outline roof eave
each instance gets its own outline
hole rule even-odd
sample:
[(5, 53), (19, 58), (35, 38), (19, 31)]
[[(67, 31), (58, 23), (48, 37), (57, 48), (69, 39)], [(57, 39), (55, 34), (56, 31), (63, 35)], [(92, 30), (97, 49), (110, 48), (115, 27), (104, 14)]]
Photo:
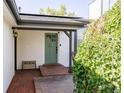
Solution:
[[(57, 25), (68, 26), (72, 26), (83, 27), (83, 26), (88, 24), (90, 22), (87, 20), (84, 21), (83, 18), (79, 17), (74, 17), (60, 16), (47, 15), (35, 14), (30, 14), (20, 13), (18, 12), (16, 4), (14, 0), (4, 0), (7, 5), (8, 5), (14, 16), (18, 25), (25, 25), (23, 24), (28, 25), (32, 24), (37, 25), (47, 24), (50, 25)], [(25, 20), (21, 19), (20, 15), (36, 16), (48, 17), (61, 18), (73, 19), (80, 22), (81, 23), (76, 23), (62, 22), (51, 22), (53, 21), (49, 22), (47, 21), (43, 22), (45, 21), (35, 20)]]

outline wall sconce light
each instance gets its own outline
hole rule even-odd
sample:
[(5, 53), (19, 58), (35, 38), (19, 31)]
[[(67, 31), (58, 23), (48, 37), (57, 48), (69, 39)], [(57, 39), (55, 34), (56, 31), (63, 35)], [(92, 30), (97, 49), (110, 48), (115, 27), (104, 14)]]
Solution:
[(18, 33), (14, 31), (13, 30), (13, 35), (14, 37), (18, 37)]

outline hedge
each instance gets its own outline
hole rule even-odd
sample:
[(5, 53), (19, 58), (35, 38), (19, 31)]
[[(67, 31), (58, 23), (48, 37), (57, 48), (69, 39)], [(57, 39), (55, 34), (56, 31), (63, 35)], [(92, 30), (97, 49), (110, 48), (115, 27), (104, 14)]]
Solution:
[(114, 5), (111, 10), (107, 11), (104, 15), (97, 20), (91, 23), (88, 28), (85, 34), (84, 40), (82, 42), (74, 59), (73, 74), (74, 83), (75, 87), (75, 92), (78, 93), (120, 93), (121, 91), (120, 70), (121, 62), (120, 64), (121, 56), (121, 19), (120, 8), (121, 4), (120, 0), (118, 0)]

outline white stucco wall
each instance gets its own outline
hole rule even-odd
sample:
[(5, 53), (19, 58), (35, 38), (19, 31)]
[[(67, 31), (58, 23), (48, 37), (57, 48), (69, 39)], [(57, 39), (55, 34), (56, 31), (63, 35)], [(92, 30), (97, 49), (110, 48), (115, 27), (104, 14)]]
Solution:
[(59, 45), (61, 44), (61, 46), (60, 45), (58, 50), (59, 51), (58, 54), (58, 61), (61, 65), (62, 63), (63, 65), (68, 67), (69, 65), (69, 39), (65, 34), (64, 32), (60, 32), (59, 35)]
[(110, 0), (110, 9), (111, 9), (113, 5), (118, 1), (116, 0)]
[(109, 11), (109, 6), (110, 8), (109, 4), (109, 0), (103, 0), (103, 15), (108, 9)]
[(3, 28), (3, 92), (6, 93), (6, 91), (14, 75), (14, 48), (13, 44), (14, 46), (13, 34), (11, 28), (10, 29), (11, 26), (4, 21), (3, 24), (4, 25)]
[(44, 40), (44, 33), (43, 33), (39, 31), (18, 31), (17, 50), (17, 68), (19, 69), (23, 68), (20, 66), (22, 65), (22, 61), (32, 60), (36, 60), (37, 63), (37, 68), (38, 66), (38, 65), (42, 65), (44, 62), (44, 57), (45, 59), (44, 54), (44, 48), (45, 50), (44, 43), (45, 43)]
[(96, 19), (100, 17), (101, 15), (101, 0), (93, 0), (95, 1), (90, 4), (89, 5), (89, 19)]
[(111, 9), (114, 4), (117, 0), (103, 0), (103, 14), (110, 9)]
[[(45, 63), (45, 33), (50, 33), (52, 32), (46, 31), (48, 32), (44, 31), (25, 31), (27, 30), (19, 31), (21, 30), (17, 31), (18, 32), (18, 36), (17, 51), (17, 68), (19, 69), (23, 68), (21, 67), (23, 59), (24, 61), (29, 60), (36, 60), (37, 64), (37, 68), (40, 64), (41, 65)], [(63, 65), (68, 67), (69, 63), (69, 38), (63, 33), (65, 32), (59, 32), (58, 36), (58, 63), (63, 64)], [(53, 31), (52, 33), (58, 33), (58, 32)], [(61, 47), (60, 45), (61, 43)]]
[(107, 11), (112, 8), (112, 7), (117, 0), (92, 0), (94, 1), (90, 3), (89, 6), (89, 19), (97, 19), (98, 18)]
[(84, 32), (85, 33), (87, 28), (83, 28), (77, 31), (77, 46), (79, 49), (80, 44), (83, 40), (84, 36)]
[(15, 21), (13, 17), (8, 9), (4, 3), (3, 4), (3, 13), (4, 11), (3, 20), (3, 93), (6, 93), (7, 89), (8, 89), (9, 85), (10, 84), (15, 72), (14, 71), (14, 43), (13, 32), (11, 28), (12, 26), (16, 25)]

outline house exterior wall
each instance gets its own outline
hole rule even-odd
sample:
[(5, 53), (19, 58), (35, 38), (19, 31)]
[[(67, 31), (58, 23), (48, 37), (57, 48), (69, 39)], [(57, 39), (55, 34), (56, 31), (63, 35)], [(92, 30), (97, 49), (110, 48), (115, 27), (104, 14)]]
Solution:
[(77, 48), (79, 48), (81, 42), (83, 41), (85, 32), (87, 31), (87, 28), (81, 28), (83, 29), (79, 29), (77, 32)]
[[(63, 65), (68, 67), (69, 65), (69, 39), (65, 34), (64, 32), (60, 32), (59, 35), (59, 43), (58, 47), (59, 45), (58, 52), (58, 56), (59, 54), (58, 59), (58, 63), (63, 64)], [(61, 43), (61, 47), (60, 45)]]
[(96, 0), (90, 4), (89, 5), (89, 19), (97, 19), (101, 14), (101, 0)]
[(3, 40), (4, 44), (3, 42), (3, 93), (6, 93), (6, 91), (14, 75), (14, 48), (13, 44), (14, 46), (13, 34), (9, 24), (8, 24), (5, 22), (3, 22), (3, 26), (4, 24), (3, 29), (3, 38), (4, 36)]
[(102, 15), (108, 10), (112, 8), (113, 4), (117, 1), (115, 0), (93, 0), (89, 5), (89, 19), (96, 19), (100, 17)]
[(36, 60), (37, 64), (38, 65), (42, 65), (44, 61), (44, 48), (43, 44), (45, 43), (44, 40), (44, 34), (38, 31), (18, 31), (17, 44), (17, 69), (21, 69), (22, 67), (21, 68), (22, 61), (32, 60)]
[(4, 8), (3, 13), (4, 11), (3, 24), (3, 93), (7, 93), (6, 92), (13, 77), (15, 72), (14, 71), (14, 43), (13, 32), (11, 28), (13, 24), (14, 25), (16, 24), (11, 14), (8, 10), (6, 6), (4, 4), (3, 10)]
[[(16, 31), (18, 32), (17, 45), (17, 69), (21, 69), (22, 67), (22, 61), (35, 60), (36, 60), (37, 66), (38, 68), (40, 64), (41, 65), (45, 63), (45, 33), (58, 33), (58, 60), (57, 58), (58, 63), (62, 64), (67, 67), (69, 66), (69, 39), (65, 34), (64, 32), (58, 32), (60, 33), (53, 31), (54, 32), (44, 31), (33, 31), (35, 30), (31, 31), (23, 30), (24, 31), (18, 30), (20, 31)], [(75, 43), (72, 43), (72, 46), (75, 46), (73, 44)], [(72, 48), (74, 51), (74, 47)]]
[[(29, 31), (21, 31), (15, 30), (18, 32), (17, 45), (17, 69), (21, 69), (21, 64), (22, 60), (36, 60), (37, 64), (37, 67), (45, 63), (45, 33), (51, 33), (51, 30), (50, 32), (48, 31)], [(3, 9), (4, 14), (3, 27), (3, 61), (3, 93), (6, 93), (7, 90), (15, 73), (14, 66), (15, 66), (14, 53), (14, 40), (12, 27), (17, 25), (14, 18), (13, 17), (12, 13), (9, 11), (8, 7), (7, 7), (4, 2)], [(58, 63), (62, 64), (67, 67), (69, 66), (69, 38), (63, 33), (65, 32), (59, 32), (58, 36)], [(72, 37), (73, 37), (72, 42), (72, 51), (74, 51), (74, 34), (73, 32)], [(58, 32), (53, 31), (52, 33), (58, 33)], [(61, 47), (60, 45), (61, 43)]]

